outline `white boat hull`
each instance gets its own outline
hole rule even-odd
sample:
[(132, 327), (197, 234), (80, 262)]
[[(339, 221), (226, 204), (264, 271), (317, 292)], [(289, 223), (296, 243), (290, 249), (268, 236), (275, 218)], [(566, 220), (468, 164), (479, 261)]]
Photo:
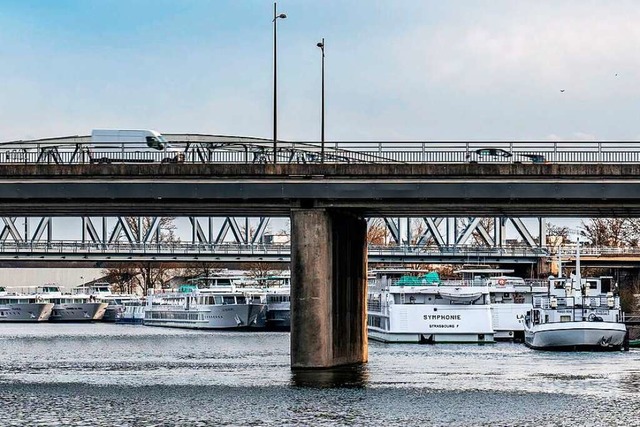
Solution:
[(524, 325), (524, 319), (527, 311), (532, 309), (531, 304), (517, 304), (501, 303), (491, 305), (493, 330), (494, 329), (495, 340), (506, 340), (523, 339)]
[(388, 343), (421, 343), (425, 344), (448, 343), (474, 343), (478, 344), (494, 342), (494, 337), (492, 332), (482, 334), (466, 333), (452, 334), (440, 333), (436, 334), (406, 333), (389, 332), (376, 328), (368, 327), (368, 337), (370, 340)]
[(550, 323), (534, 325), (530, 328), (525, 327), (525, 344), (531, 348), (541, 350), (618, 350), (623, 346), (626, 333), (626, 327), (623, 323), (603, 322), (575, 321), (577, 322)]
[(262, 304), (239, 304), (237, 305), (206, 305), (190, 310), (184, 309), (178, 306), (154, 306), (150, 309), (145, 309), (144, 325), (197, 329), (238, 329), (263, 327), (266, 316), (266, 306)]
[(56, 304), (54, 305), (50, 319), (52, 321), (70, 321), (74, 322), (81, 321), (88, 321), (101, 320), (105, 313), (108, 303), (95, 303), (68, 303)]
[(368, 335), (370, 339), (387, 342), (430, 343), (489, 343), (494, 342), (494, 332), (492, 326), (490, 306), (486, 305), (443, 305), (406, 304), (402, 305), (395, 305), (388, 310), (388, 314), (368, 310), (368, 317), (372, 320), (379, 317), (381, 325), (389, 325), (385, 328), (370, 322), (368, 326)]
[(117, 313), (116, 314), (115, 323), (120, 324), (142, 324), (144, 320), (144, 305), (138, 305), (134, 306), (125, 306), (123, 310)]
[(49, 320), (54, 305), (51, 303), (38, 302), (40, 303), (26, 303), (6, 304), (0, 305), (0, 322), (36, 322)]

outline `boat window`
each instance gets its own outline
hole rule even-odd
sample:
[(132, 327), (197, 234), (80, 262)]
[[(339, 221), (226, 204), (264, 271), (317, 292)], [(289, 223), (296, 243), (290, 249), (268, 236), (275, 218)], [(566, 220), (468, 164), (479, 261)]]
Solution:
[(223, 304), (223, 297), (221, 296), (215, 296), (215, 304), (219, 304), (219, 305)]
[(240, 304), (247, 304), (247, 298), (244, 296), (238, 296), (237, 299), (237, 303)]
[(235, 298), (232, 296), (223, 296), (223, 304), (235, 304)]
[(570, 322), (571, 320), (571, 316), (569, 315), (561, 315), (560, 318), (560, 322)]

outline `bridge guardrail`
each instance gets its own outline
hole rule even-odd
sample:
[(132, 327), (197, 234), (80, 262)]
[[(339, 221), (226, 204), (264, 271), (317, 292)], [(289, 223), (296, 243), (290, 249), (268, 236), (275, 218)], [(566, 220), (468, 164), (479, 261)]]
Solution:
[[(53, 240), (46, 242), (22, 242), (8, 241), (0, 242), (0, 253), (8, 254), (90, 254), (177, 255), (219, 254), (230, 255), (290, 255), (290, 246), (281, 244), (238, 244), (234, 243), (216, 244), (181, 242), (160, 242), (142, 243), (114, 242), (108, 243), (67, 240)], [(393, 257), (431, 256), (470, 257), (527, 257), (546, 256), (546, 250), (542, 248), (520, 247), (488, 248), (466, 245), (451, 247), (389, 246), (377, 246), (371, 245), (368, 250), (370, 255)]]
[[(178, 255), (201, 254), (250, 254), (289, 255), (291, 246), (287, 244), (247, 244), (227, 243), (219, 244), (180, 242), (143, 243), (115, 242), (107, 243), (72, 240), (57, 240), (34, 242), (19, 242), (7, 240), (0, 242), (0, 253), (20, 253), (75, 254), (79, 253), (152, 254), (174, 254)], [(485, 247), (473, 245), (441, 246), (389, 245), (368, 245), (368, 254), (380, 257), (423, 257), (436, 256), (503, 257), (554, 257), (558, 255), (558, 248), (553, 246), (545, 247), (515, 246), (493, 247)], [(640, 248), (632, 247), (581, 247), (581, 256), (608, 256), (619, 255), (640, 256)], [(575, 245), (572, 246), (564, 246), (560, 252), (563, 258), (575, 257)]]
[[(320, 157), (321, 142), (302, 142), (278, 141), (277, 159), (278, 163), (442, 163), (544, 163), (599, 164), (640, 163), (640, 143), (635, 142), (593, 141), (567, 142), (533, 142), (529, 141), (509, 142), (494, 141), (474, 142), (362, 142), (337, 141), (325, 143), (325, 158)], [(93, 149), (89, 137), (70, 137), (66, 138), (0, 143), (0, 164), (89, 164), (104, 157), (113, 157), (113, 151), (108, 153)], [(204, 135), (192, 142), (188, 135), (179, 135), (171, 140), (172, 147), (181, 150), (184, 155), (184, 163), (230, 163), (234, 164), (271, 163), (274, 155), (272, 143), (268, 141), (240, 142), (233, 138), (226, 141), (211, 136), (209, 142)], [(169, 153), (160, 151), (143, 151), (123, 148), (122, 153), (111, 163), (142, 163), (167, 161)]]

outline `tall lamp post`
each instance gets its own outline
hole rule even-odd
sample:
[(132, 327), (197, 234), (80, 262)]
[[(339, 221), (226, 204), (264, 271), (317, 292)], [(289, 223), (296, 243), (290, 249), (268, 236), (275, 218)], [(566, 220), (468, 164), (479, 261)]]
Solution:
[(277, 18), (284, 19), (287, 17), (285, 13), (278, 14), (277, 9), (276, 2), (274, 2), (274, 7), (273, 30), (274, 35), (273, 39), (274, 43), (273, 52), (273, 80), (273, 104), (273, 149), (274, 153), (273, 164), (277, 163)]
[(325, 42), (323, 37), (321, 42), (317, 43), (317, 47), (321, 48), (322, 58), (322, 69), (321, 76), (322, 74), (321, 95), (321, 163), (324, 163), (325, 145), (325, 97), (324, 93), (325, 85), (324, 67), (325, 61)]

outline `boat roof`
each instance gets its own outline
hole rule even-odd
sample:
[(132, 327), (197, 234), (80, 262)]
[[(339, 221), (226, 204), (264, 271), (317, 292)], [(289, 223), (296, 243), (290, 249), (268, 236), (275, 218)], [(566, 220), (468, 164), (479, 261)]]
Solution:
[(484, 268), (480, 268), (476, 269), (470, 268), (468, 269), (464, 268), (466, 269), (462, 269), (454, 271), (454, 273), (466, 273), (489, 274), (501, 274), (512, 273), (515, 271), (512, 269), (502, 269)]
[(425, 274), (429, 272), (429, 270), (425, 270), (405, 268), (387, 268), (383, 269), (375, 269), (369, 270), (369, 273), (378, 274), (389, 273), (393, 274), (416, 273), (423, 273)]

